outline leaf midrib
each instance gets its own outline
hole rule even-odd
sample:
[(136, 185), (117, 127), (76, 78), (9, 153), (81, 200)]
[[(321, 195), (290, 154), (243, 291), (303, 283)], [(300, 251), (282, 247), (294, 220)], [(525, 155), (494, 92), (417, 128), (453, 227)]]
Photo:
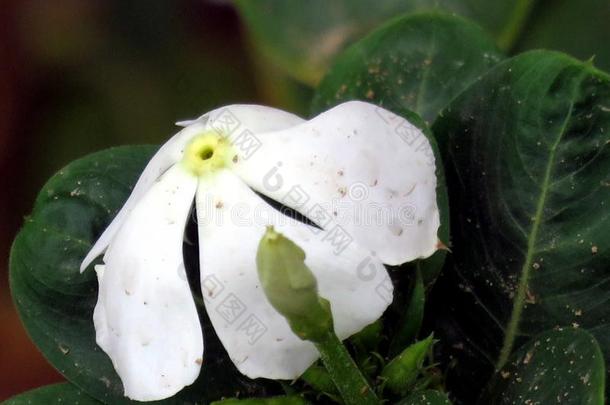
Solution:
[(507, 325), (504, 340), (496, 366), (496, 370), (500, 370), (506, 363), (512, 351), (518, 330), (522, 312), (525, 305), (525, 300), (529, 282), (530, 274), (532, 267), (535, 247), (546, 201), (551, 182), (551, 176), (555, 162), (557, 149), (564, 135), (573, 112), (574, 102), (572, 101), (558, 135), (550, 150), (540, 194), (537, 204), (532, 226), (528, 239), (525, 261), (521, 269), (521, 274), (511, 313), (511, 317)]
[[(423, 99), (423, 94), (427, 88), (429, 73), (431, 69), (426, 69), (423, 74), (418, 88), (418, 92), (415, 103), (414, 111), (421, 115), (423, 118), (424, 112), (420, 110), (422, 108), (421, 104)], [(433, 29), (432, 36), (432, 40), (425, 59), (424, 58), (424, 63), (427, 61), (431, 61), (436, 51), (436, 29)]]

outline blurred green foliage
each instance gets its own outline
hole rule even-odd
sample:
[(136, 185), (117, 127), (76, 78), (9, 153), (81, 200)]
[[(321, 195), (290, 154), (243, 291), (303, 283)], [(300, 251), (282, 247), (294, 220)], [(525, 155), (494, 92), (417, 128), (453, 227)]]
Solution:
[(477, 23), (492, 35), (501, 49), (506, 52), (544, 47), (567, 52), (578, 58), (587, 59), (595, 55), (599, 67), (610, 69), (610, 48), (606, 45), (610, 37), (610, 3), (605, 0), (585, 0), (577, 2), (569, 0), (379, 0), (337, 0), (333, 1), (317, 0), (304, 2), (293, 0), (234, 0), (242, 15), (258, 51), (265, 59), (278, 66), (288, 75), (311, 85), (317, 84), (335, 58), (344, 48), (389, 19), (401, 14), (423, 11), (439, 11), (457, 14), (470, 19)]
[(279, 0), (235, 0), (258, 49), (265, 58), (281, 67), (288, 75), (311, 85), (315, 85), (324, 74), (334, 56), (350, 44), (392, 17), (408, 12), (437, 10), (454, 12), (474, 19), (495, 34), (500, 35), (518, 2), (504, 0), (491, 2), (486, 0), (378, 0), (373, 3), (369, 0), (344, 0), (334, 1), (318, 0), (303, 2)]
[[(541, 47), (567, 51), (581, 58), (595, 57), (595, 63), (601, 67), (610, 67), (610, 48), (606, 44), (610, 36), (610, 4), (604, 0), (585, 0), (577, 3), (565, 0), (535, 2), (526, 0), (503, 0), (492, 2), (480, 0), (380, 0), (371, 5), (370, 0), (347, 1), (237, 0), (230, 2), (200, 2), (193, 0), (150, 2), (139, 0), (128, 2), (113, 0), (101, 3), (57, 0), (38, 4), (25, 2), (20, 7), (19, 29), (27, 67), (29, 99), (33, 98), (28, 115), (23, 118), (25, 138), (31, 147), (26, 150), (31, 187), (25, 195), (32, 197), (52, 172), (68, 162), (87, 153), (117, 144), (160, 143), (175, 131), (174, 121), (194, 117), (216, 106), (236, 102), (259, 102), (305, 114), (312, 94), (309, 85), (317, 84), (338, 52), (390, 18), (408, 12), (423, 10), (445, 10), (473, 19), (490, 32), (502, 46), (513, 51)], [(36, 158), (44, 151), (45, 159)], [(246, 27), (240, 27), (240, 17)]]
[(30, 171), (37, 189), (52, 172), (68, 162), (87, 153), (113, 145), (126, 144), (159, 143), (176, 131), (174, 121), (196, 117), (217, 106), (237, 102), (261, 102), (255, 82), (252, 65), (247, 58), (239, 32), (238, 20), (229, 6), (213, 6), (190, 1), (173, 2), (119, 1), (114, 0), (101, 3), (68, 1), (58, 4), (24, 5), (22, 24), (23, 42), (32, 68), (37, 108), (27, 117)]

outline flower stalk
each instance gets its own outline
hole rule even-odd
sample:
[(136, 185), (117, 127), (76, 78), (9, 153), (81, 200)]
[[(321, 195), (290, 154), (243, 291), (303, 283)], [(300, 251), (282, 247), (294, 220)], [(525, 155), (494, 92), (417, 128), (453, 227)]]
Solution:
[(366, 379), (356, 365), (346, 348), (334, 332), (330, 332), (324, 340), (315, 343), (316, 347), (320, 353), (322, 360), (346, 405), (369, 405), (380, 404), (379, 400)]
[(264, 292), (274, 308), (285, 317), (294, 333), (300, 338), (314, 343), (329, 374), (346, 405), (371, 405), (381, 403), (341, 341), (334, 332), (330, 302), (318, 295), (316, 278), (306, 265), (304, 251), (292, 241), (269, 227), (260, 242), (257, 254), (257, 269)]

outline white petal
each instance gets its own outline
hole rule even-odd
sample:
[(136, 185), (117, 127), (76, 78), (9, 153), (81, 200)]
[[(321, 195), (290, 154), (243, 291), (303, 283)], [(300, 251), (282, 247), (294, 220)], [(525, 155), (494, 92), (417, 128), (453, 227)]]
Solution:
[(340, 105), (306, 122), (284, 130), (256, 135), (262, 144), (261, 148), (248, 159), (240, 160), (234, 169), (255, 190), (299, 211), (324, 229), (339, 224), (361, 245), (376, 253), (383, 263), (395, 265), (430, 255), (437, 249), (437, 232), (439, 225), (439, 215), (436, 199), (436, 181), (434, 156), (429, 142), (420, 130), (402, 118), (374, 105), (361, 102), (349, 102)]
[(270, 107), (251, 104), (235, 104), (218, 108), (207, 113), (195, 119), (178, 121), (176, 125), (182, 127), (186, 127), (197, 123), (204, 124), (222, 131), (225, 134), (230, 135), (237, 131), (247, 130), (255, 133), (273, 131), (290, 127), (305, 120), (291, 113)]
[(319, 355), (314, 346), (293, 334), (286, 321), (268, 302), (259, 284), (255, 260), (257, 248), (266, 226), (272, 224), (305, 251), (307, 264), (317, 277), (320, 294), (331, 302), (337, 335), (345, 339), (379, 318), (392, 300), (392, 285), (382, 264), (354, 242), (339, 247), (340, 235), (317, 229), (288, 218), (267, 204), (232, 172), (224, 171), (216, 176), (200, 181), (197, 196), (197, 203), (202, 291), (207, 311), (219, 337), (234, 363), (242, 373), (252, 378), (262, 377), (281, 379), (297, 378)]
[(184, 128), (194, 124), (197, 122), (197, 119), (192, 119), (188, 120), (184, 120), (175, 122), (175, 125), (179, 127), (183, 127)]
[(140, 199), (152, 185), (157, 178), (171, 166), (181, 159), (185, 145), (196, 135), (205, 130), (214, 129), (230, 137), (234, 142), (239, 150), (246, 154), (255, 150), (260, 146), (254, 135), (260, 132), (275, 131), (292, 126), (304, 120), (292, 114), (273, 108), (255, 105), (231, 105), (216, 109), (194, 120), (182, 121), (176, 124), (187, 126), (167, 141), (153, 157), (144, 170), (134, 188), (129, 198), (115, 217), (91, 249), (83, 261), (80, 268), (81, 272), (85, 270), (97, 256), (103, 253), (126, 217)]
[(196, 190), (197, 180), (177, 165), (171, 168), (144, 194), (133, 208), (114, 237), (104, 257), (104, 266), (96, 266), (100, 291), (94, 314), (97, 344), (111, 357), (115, 368), (123, 383), (126, 397), (142, 401), (155, 400), (170, 397), (187, 385), (193, 383), (199, 374), (203, 353), (202, 333), (197, 312), (184, 271), (182, 249), (184, 229)]
[(293, 114), (277, 109), (260, 105), (242, 104), (235, 104), (216, 109), (209, 112), (193, 121), (185, 121), (181, 123), (203, 123), (209, 128), (215, 129), (226, 136), (237, 136), (245, 131), (255, 134), (266, 132), (279, 130), (291, 127), (304, 121), (303, 119)]
[(85, 270), (97, 256), (103, 253), (124, 221), (142, 197), (151, 187), (160, 176), (174, 164), (181, 159), (183, 152), (185, 146), (191, 138), (201, 131), (204, 127), (197, 123), (179, 132), (164, 144), (151, 159), (140, 176), (130, 196), (113, 220), (98, 239), (84, 259), (80, 268), (81, 272)]

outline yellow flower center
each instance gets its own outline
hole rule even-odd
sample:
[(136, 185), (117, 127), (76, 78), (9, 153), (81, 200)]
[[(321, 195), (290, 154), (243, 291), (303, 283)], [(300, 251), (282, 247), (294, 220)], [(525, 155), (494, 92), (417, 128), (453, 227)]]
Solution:
[(192, 173), (199, 177), (209, 174), (219, 169), (227, 167), (232, 163), (233, 159), (237, 156), (228, 140), (214, 131), (208, 131), (194, 137), (185, 148), (182, 164)]

